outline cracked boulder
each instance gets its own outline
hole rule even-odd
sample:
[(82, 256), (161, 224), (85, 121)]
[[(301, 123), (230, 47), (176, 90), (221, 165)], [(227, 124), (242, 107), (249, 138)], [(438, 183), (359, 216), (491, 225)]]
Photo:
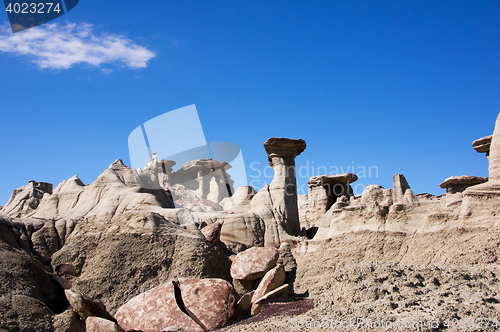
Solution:
[(212, 330), (224, 326), (234, 313), (235, 300), (232, 287), (227, 281), (219, 279), (181, 279), (176, 282), (167, 283), (154, 288), (131, 299), (119, 308), (115, 316), (120, 326), (127, 330), (141, 330), (145, 332), (156, 332), (172, 326), (176, 326), (187, 331), (201, 331)]

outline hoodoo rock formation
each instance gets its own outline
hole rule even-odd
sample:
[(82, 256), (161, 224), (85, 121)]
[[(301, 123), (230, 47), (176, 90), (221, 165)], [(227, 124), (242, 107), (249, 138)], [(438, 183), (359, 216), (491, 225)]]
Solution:
[(306, 219), (309, 227), (318, 227), (321, 219), (334, 203), (338, 203), (341, 204), (341, 197), (345, 197), (347, 199), (354, 194), (353, 193), (350, 184), (357, 181), (358, 177), (353, 173), (342, 173), (344, 174), (314, 176), (309, 179), (308, 183), (309, 191)]
[(263, 144), (268, 156), (269, 165), (273, 168), (275, 174), (269, 189), (273, 209), (276, 214), (280, 215), (281, 225), (285, 231), (292, 235), (300, 235), (300, 229), (297, 202), (297, 185), (295, 167), (295, 157), (301, 154), (306, 149), (306, 142), (300, 139), (274, 138), (270, 138)]
[[(76, 176), (63, 181), (53, 190), (51, 184), (33, 181), (15, 191), (0, 213), (0, 331), (74, 332), (107, 331), (208, 331), (224, 327), (224, 331), (289, 331), (291, 321), (307, 322), (325, 318), (334, 321), (365, 320), (397, 323), (410, 321), (436, 322), (441, 329), (450, 319), (465, 320), (471, 317), (495, 318), (500, 310), (500, 249), (499, 245), (500, 221), (496, 216), (500, 210), (500, 114), (493, 134), (473, 142), (475, 151), (489, 154), (489, 178), (474, 176), (451, 176), (439, 185), (447, 191), (443, 195), (415, 194), (403, 174), (394, 174), (392, 188), (387, 189), (375, 184), (366, 185), (361, 195), (353, 195), (351, 184), (358, 179), (355, 173), (317, 175), (309, 178), (309, 195), (297, 195), (295, 160), (306, 148), (304, 140), (272, 137), (263, 144), (274, 173), (273, 181), (257, 192), (250, 186), (242, 186), (234, 190), (227, 163), (206, 159), (189, 161), (174, 172), (174, 160), (158, 160), (154, 154), (143, 169), (133, 169), (116, 160), (93, 182), (86, 185)], [(372, 329), (359, 326), (356, 330), (367, 331)]]
[(266, 225), (265, 242), (265, 246), (273, 246), (278, 247), (281, 242), (286, 239), (290, 239), (301, 234), (297, 198), (297, 190), (295, 166), (295, 157), (302, 153), (306, 147), (306, 142), (300, 139), (277, 138), (273, 137), (268, 139), (263, 145), (268, 155), (268, 159), (269, 165), (274, 169), (274, 176), (271, 184), (264, 187), (258, 192), (252, 200), (250, 210), (260, 216)]
[(464, 192), (465, 195), (484, 196), (500, 196), (500, 114), (499, 114), (496, 121), (494, 132), (491, 138), (491, 144), (489, 148), (489, 158), (488, 156), (489, 164), (489, 177), (487, 182), (470, 187)]
[(29, 184), (20, 188), (15, 190), (11, 196), (9, 200), (2, 209), (2, 214), (7, 215), (14, 215), (15, 217), (28, 214), (37, 209), (38, 206), (46, 193), (50, 195), (52, 194), (52, 184), (48, 183), (42, 182), (29, 181)]
[(467, 176), (454, 176), (447, 178), (444, 182), (440, 184), (440, 187), (447, 190), (447, 193), (453, 194), (458, 192), (462, 192), (469, 187), (479, 184), (487, 182), (489, 178), (474, 176)]
[(489, 156), (492, 137), (492, 135), (488, 135), (488, 136), (483, 137), (474, 141), (473, 141), (472, 145), (475, 150), (479, 153), (485, 153), (488, 158)]

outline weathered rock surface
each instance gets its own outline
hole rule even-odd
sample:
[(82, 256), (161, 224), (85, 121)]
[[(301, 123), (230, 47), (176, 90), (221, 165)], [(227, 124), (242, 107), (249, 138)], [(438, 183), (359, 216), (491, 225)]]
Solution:
[(236, 252), (239, 252), (255, 246), (259, 247), (264, 245), (265, 223), (257, 214), (249, 212), (244, 213), (226, 214), (220, 214), (212, 219), (222, 224), (221, 233), (221, 241), (229, 248)]
[(275, 266), (279, 256), (278, 250), (274, 248), (260, 247), (253, 247), (238, 254), (232, 263), (231, 268), (231, 277), (235, 279), (246, 280), (254, 280), (263, 276), (271, 269)]
[(78, 277), (78, 273), (73, 265), (68, 263), (64, 263), (56, 266), (54, 270), (57, 275), (61, 276), (65, 275), (69, 275), (73, 276)]
[(220, 203), (224, 210), (224, 211), (236, 213), (246, 212), (250, 206), (250, 202), (256, 193), (253, 187), (244, 185), (246, 186), (240, 186), (232, 196), (224, 198)]
[(291, 247), (289, 243), (282, 243), (279, 249), (279, 258), (277, 264), (283, 265), (285, 272), (285, 283), (289, 285), (288, 288), (288, 293), (293, 296), (294, 293), (294, 284), (296, 277), (296, 273), (298, 265), (295, 258), (292, 253)]
[(270, 292), (283, 285), (285, 280), (285, 271), (283, 265), (279, 264), (274, 268), (270, 270), (266, 273), (252, 297), (252, 301), (251, 314), (253, 316), (259, 313), (261, 309), (261, 304), (256, 302)]
[(86, 332), (86, 325), (84, 320), (75, 312), (71, 308), (62, 313), (54, 316), (53, 319), (53, 326), (55, 332)]
[(291, 235), (284, 229), (282, 225), (284, 221), (283, 213), (279, 209), (275, 210), (272, 208), (273, 204), (270, 194), (270, 186), (267, 185), (260, 189), (251, 201), (250, 212), (256, 214), (261, 219), (262, 219), (265, 226), (264, 237), (264, 246), (269, 247), (279, 247), (280, 244), (285, 241), (301, 241), (298, 237)]
[(220, 239), (222, 224), (218, 222), (215, 222), (201, 229), (201, 232), (205, 238), (207, 242), (214, 244), (218, 241), (220, 240)]
[(176, 326), (188, 331), (206, 331), (221, 327), (233, 316), (235, 300), (232, 287), (228, 282), (220, 279), (181, 279), (176, 284), (172, 283), (163, 284), (131, 299), (118, 310), (115, 316), (120, 326), (128, 330), (133, 329), (147, 331), (159, 331), (171, 326)]
[(231, 263), (230, 259), (214, 246), (206, 242), (202, 234), (195, 235), (166, 220), (160, 215), (152, 213), (144, 215), (129, 214), (109, 221), (98, 220), (78, 224), (77, 229), (68, 237), (66, 245), (52, 256), (52, 264), (71, 263), (77, 270), (80, 276), (73, 281), (73, 289), (105, 304), (111, 314), (130, 298), (166, 282), (183, 277), (192, 278), (220, 278), (231, 281), (229, 273)]
[(86, 320), (86, 332), (125, 332), (124, 330), (113, 321), (108, 320), (100, 317), (88, 317)]
[(113, 316), (108, 312), (103, 304), (95, 301), (85, 295), (70, 289), (66, 289), (65, 292), (66, 297), (72, 308), (76, 312), (84, 319), (86, 319), (91, 316), (100, 317), (114, 322)]
[(28, 214), (34, 211), (39, 205), (45, 194), (52, 195), (52, 184), (43, 182), (29, 181), (29, 184), (18, 189), (13, 192), (9, 200), (1, 210), (1, 214), (16, 217), (20, 217)]
[(141, 330), (144, 332), (156, 332), (170, 326), (177, 326), (188, 331), (205, 331), (196, 322), (180, 309), (176, 301), (175, 289), (173, 283), (167, 283), (156, 287), (133, 298), (128, 301), (121, 307), (120, 307), (115, 315), (119, 325), (126, 330)]
[(347, 197), (352, 196), (352, 189), (350, 184), (357, 181), (358, 177), (353, 173), (342, 173), (344, 174), (328, 175), (320, 175), (311, 177), (308, 181), (309, 190), (308, 199), (308, 209), (306, 217), (310, 227), (314, 227), (318, 226), (323, 216), (339, 198), (345, 196)]
[(483, 137), (474, 141), (473, 141), (472, 145), (475, 150), (479, 153), (486, 153), (488, 157), (489, 156), (490, 148), (491, 147), (492, 135), (488, 135), (488, 136)]
[(64, 243), (66, 238), (73, 230), (76, 223), (72, 221), (59, 220), (55, 221), (51, 219), (48, 220), (12, 218), (4, 216), (0, 216), (0, 239), (15, 248), (23, 249), (26, 253), (33, 254), (40, 261), (45, 264), (50, 260), (51, 255), (61, 248)]
[(185, 308), (192, 319), (196, 321), (199, 325), (208, 330), (213, 330), (224, 326), (233, 315), (234, 313), (235, 298), (233, 294), (233, 288), (229, 282), (219, 279), (188, 279), (180, 278), (179, 283), (180, 291)]
[(36, 210), (23, 211), (18, 209), (13, 209), (2, 213), (11, 216), (16, 216), (20, 214), (24, 217), (49, 218), (65, 219), (65, 220), (86, 218), (109, 219), (129, 211), (150, 211), (158, 209), (175, 207), (172, 200), (164, 190), (146, 189), (144, 185), (136, 179), (137, 172), (133, 169), (124, 165), (122, 161), (118, 159), (93, 182), (86, 186), (75, 176), (60, 183), (51, 194), (44, 195)]
[[(62, 313), (69, 305), (65, 298), (63, 288), (49, 276), (45, 269), (34, 257), (23, 250), (10, 245), (0, 239), (0, 331), (30, 331), (53, 332), (53, 315)], [(4, 234), (2, 229), (0, 233)]]
[[(394, 188), (386, 189), (379, 185), (367, 185), (360, 197), (351, 197), (348, 202), (345, 197), (341, 197), (324, 215), (314, 236), (312, 241), (318, 243), (334, 236), (349, 232), (363, 230), (405, 232), (415, 232), (426, 224), (428, 216), (446, 207), (448, 202), (438, 199), (433, 196), (427, 197), (417, 197), (413, 192), (402, 174), (396, 174), (393, 179)], [(444, 226), (444, 222), (438, 226), (436, 222), (433, 227)], [(300, 246), (306, 246), (310, 243), (301, 243)], [(458, 217), (458, 213), (451, 218)]]

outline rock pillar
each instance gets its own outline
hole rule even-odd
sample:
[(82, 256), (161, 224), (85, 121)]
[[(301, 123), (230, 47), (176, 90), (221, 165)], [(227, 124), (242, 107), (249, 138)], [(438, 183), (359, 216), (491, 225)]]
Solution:
[(270, 186), (269, 190), (272, 206), (276, 221), (280, 224), (287, 233), (291, 235), (300, 235), (300, 229), (297, 198), (297, 188), (295, 166), (295, 157), (304, 151), (306, 144), (304, 140), (300, 139), (277, 138), (273, 137), (268, 139), (263, 145), (268, 155), (268, 160), (269, 164), (273, 169), (275, 174)]
[(489, 181), (492, 182), (496, 182), (496, 183), (500, 182), (500, 114), (499, 114), (496, 121), (495, 128), (491, 142), (489, 154)]
[(491, 139), (491, 144), (489, 148), (489, 177), (488, 182), (469, 187), (464, 191), (464, 195), (495, 196), (500, 196), (500, 114), (498, 114), (496, 122), (494, 132)]

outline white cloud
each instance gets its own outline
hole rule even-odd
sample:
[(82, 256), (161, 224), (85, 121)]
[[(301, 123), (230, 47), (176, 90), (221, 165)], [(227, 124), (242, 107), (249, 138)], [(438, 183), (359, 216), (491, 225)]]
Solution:
[(0, 51), (27, 57), (40, 68), (59, 69), (67, 69), (76, 64), (87, 64), (93, 66), (99, 66), (103, 64), (118, 61), (131, 68), (145, 68), (148, 61), (156, 55), (144, 47), (138, 45), (124, 36), (109, 34), (94, 35), (91, 24), (84, 23), (80, 24), (69, 23), (65, 25), (53, 24), (45, 24), (22, 32), (12, 33), (11, 28), (7, 25), (0, 26)]

